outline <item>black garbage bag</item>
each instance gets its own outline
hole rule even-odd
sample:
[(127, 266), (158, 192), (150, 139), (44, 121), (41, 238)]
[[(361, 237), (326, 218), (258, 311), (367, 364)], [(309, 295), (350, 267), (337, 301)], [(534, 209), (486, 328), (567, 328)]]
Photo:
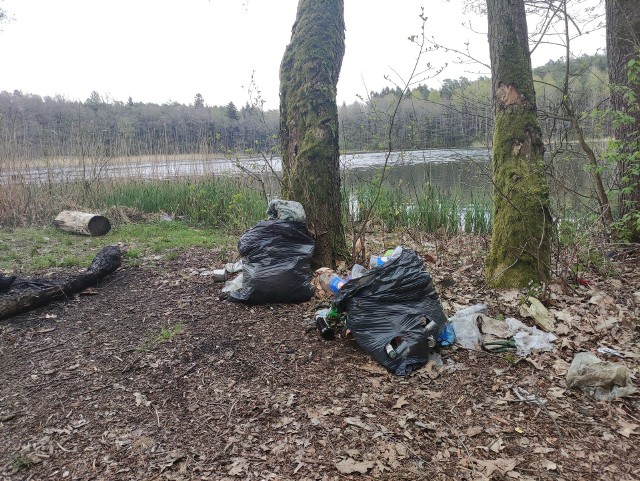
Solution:
[(315, 241), (304, 223), (300, 222), (279, 220), (265, 220), (243, 233), (238, 242), (238, 249), (243, 261), (243, 287), (230, 293), (229, 300), (254, 304), (275, 303), (293, 303), (307, 301), (314, 296), (314, 288), (312, 284), (313, 272), (311, 268), (311, 259), (314, 251)]
[(404, 248), (400, 256), (387, 262), (381, 266), (373, 269), (361, 277), (348, 281), (335, 296), (334, 303), (338, 311), (347, 313), (347, 327), (353, 333), (358, 344), (376, 360), (391, 371), (400, 376), (408, 375), (415, 368), (426, 363), (447, 320), (430, 274), (425, 269), (423, 261), (413, 250)]

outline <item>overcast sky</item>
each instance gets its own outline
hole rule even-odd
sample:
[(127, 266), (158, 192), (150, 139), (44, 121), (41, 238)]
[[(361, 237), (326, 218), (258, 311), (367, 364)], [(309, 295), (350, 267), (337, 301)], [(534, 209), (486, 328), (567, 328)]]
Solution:
[[(207, 105), (225, 105), (231, 100), (239, 107), (249, 100), (248, 89), (252, 76), (268, 108), (277, 108), (279, 66), (296, 14), (298, 0), (6, 0), (0, 4), (13, 19), (2, 27), (0, 34), (1, 69), (0, 90), (18, 90), (43, 96), (60, 94), (69, 99), (85, 100), (95, 90), (108, 99), (126, 101), (130, 95), (134, 101), (161, 103), (172, 101), (191, 104), (197, 92), (202, 95)], [(418, 48), (408, 40), (408, 36), (420, 33), (420, 6), (426, 4), (426, 34), (444, 44), (462, 48), (468, 41), (475, 54), (487, 63), (486, 19), (463, 11), (459, 0), (345, 0), (346, 50), (338, 88), (338, 101), (350, 103), (370, 91), (394, 85), (385, 79), (385, 74), (400, 83), (410, 75)], [(444, 79), (465, 76), (471, 79), (490, 72), (477, 65), (453, 65), (454, 54), (440, 51), (422, 55), (421, 71), (428, 61), (436, 68), (448, 61), (449, 65), (441, 75), (430, 80), (424, 74), (417, 79), (436, 88)], [(591, 54), (605, 47), (604, 33), (595, 33), (574, 47), (575, 52)], [(533, 55), (534, 66), (562, 56), (562, 50), (545, 50)], [(461, 25), (470, 22), (475, 33)]]

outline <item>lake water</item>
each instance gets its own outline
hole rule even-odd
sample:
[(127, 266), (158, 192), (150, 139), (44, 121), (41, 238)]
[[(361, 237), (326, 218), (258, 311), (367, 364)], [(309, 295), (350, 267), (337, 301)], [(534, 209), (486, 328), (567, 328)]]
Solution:
[[(472, 194), (485, 195), (491, 192), (491, 169), (490, 154), (487, 150), (475, 149), (439, 149), (433, 150), (402, 152), (395, 152), (389, 155), (386, 163), (385, 182), (390, 185), (399, 187), (406, 192), (419, 191), (426, 185), (436, 187), (443, 194), (456, 194), (466, 198)], [(341, 156), (341, 164), (343, 168), (345, 184), (347, 188), (360, 183), (374, 181), (381, 175), (387, 156), (384, 152)]]
[[(347, 188), (358, 182), (374, 181), (385, 166), (385, 182), (408, 190), (421, 188), (428, 183), (439, 188), (443, 192), (488, 192), (490, 188), (490, 152), (480, 149), (436, 149), (432, 150), (387, 153), (377, 152), (342, 155), (340, 161), (342, 177)], [(247, 175), (249, 171), (268, 180), (274, 177), (264, 159), (191, 160), (158, 160), (137, 163), (89, 162), (85, 165), (73, 165), (31, 169), (17, 173), (0, 171), (0, 180), (6, 182), (14, 178), (31, 183), (70, 182), (82, 179), (93, 180), (111, 178), (135, 178), (168, 179), (185, 176), (228, 175)], [(281, 161), (278, 156), (268, 161), (275, 172), (281, 172)]]

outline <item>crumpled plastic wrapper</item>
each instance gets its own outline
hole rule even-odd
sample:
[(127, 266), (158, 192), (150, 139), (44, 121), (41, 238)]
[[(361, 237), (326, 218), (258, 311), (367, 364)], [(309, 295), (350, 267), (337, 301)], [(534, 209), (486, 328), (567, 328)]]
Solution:
[(600, 360), (596, 355), (588, 352), (581, 352), (575, 355), (567, 374), (566, 382), (568, 387), (581, 390), (599, 401), (609, 401), (621, 397), (629, 396), (637, 392), (636, 387), (631, 384), (628, 368), (623, 364)]

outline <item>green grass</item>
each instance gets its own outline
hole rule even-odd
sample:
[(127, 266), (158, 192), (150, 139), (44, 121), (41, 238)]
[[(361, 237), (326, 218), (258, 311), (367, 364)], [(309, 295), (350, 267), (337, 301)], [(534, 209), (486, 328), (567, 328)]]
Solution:
[(140, 352), (148, 352), (157, 348), (160, 343), (168, 342), (184, 331), (184, 322), (181, 321), (173, 326), (162, 326), (159, 335), (148, 337), (139, 347), (135, 348)]
[[(259, 189), (247, 179), (205, 176), (196, 178), (158, 179), (139, 180), (134, 178), (97, 180), (89, 185), (62, 183), (51, 186), (29, 184), (12, 186), (11, 198), (21, 200), (9, 209), (0, 210), (0, 265), (0, 271), (24, 275), (59, 267), (87, 268), (101, 247), (112, 244), (123, 244), (126, 265), (139, 265), (158, 255), (169, 261), (178, 257), (183, 250), (189, 247), (217, 248), (230, 254), (235, 252), (238, 235), (266, 217), (266, 203)], [(460, 195), (444, 195), (435, 187), (388, 185), (385, 180), (378, 196), (374, 183), (359, 184), (342, 193), (344, 205), (358, 205), (359, 218), (353, 219), (355, 213), (346, 214), (344, 220), (349, 223), (361, 221), (363, 215), (375, 201), (370, 218), (371, 225), (386, 231), (395, 231), (412, 228), (430, 232), (442, 230), (452, 235), (460, 232), (487, 233), (491, 227), (490, 203), (478, 198), (463, 202)], [(45, 227), (63, 208), (105, 213), (112, 223), (112, 230), (104, 237), (87, 237), (71, 234), (52, 227)], [(156, 217), (160, 211), (172, 215), (177, 221), (142, 221), (146, 218)]]
[(171, 340), (176, 336), (182, 332), (184, 327), (184, 322), (180, 322), (175, 325), (171, 327), (161, 327), (161, 331), (156, 340), (158, 342), (167, 342)]
[(0, 227), (36, 226), (49, 224), (61, 210), (76, 210), (101, 213), (125, 207), (144, 213), (156, 214), (162, 211), (193, 225), (224, 228), (239, 234), (265, 217), (266, 202), (260, 189), (248, 179), (205, 176), (195, 178), (185, 177), (168, 180), (154, 179), (119, 178), (95, 179), (86, 183), (75, 181), (52, 184), (18, 183), (3, 185), (0, 189)]
[(238, 233), (245, 230), (264, 218), (266, 209), (266, 202), (258, 190), (236, 180), (224, 178), (201, 178), (199, 179), (149, 180), (142, 181), (130, 180), (116, 184), (110, 192), (99, 202), (103, 205), (114, 205), (131, 207), (141, 212), (152, 213), (163, 211), (184, 219), (193, 225), (201, 225), (223, 227)]
[(185, 249), (194, 246), (206, 248), (219, 247), (233, 249), (238, 238), (219, 229), (193, 227), (178, 221), (156, 221), (152, 222), (116, 225), (107, 235), (100, 237), (87, 237), (71, 234), (52, 227), (36, 228), (18, 228), (0, 231), (0, 271), (26, 273), (58, 267), (88, 267), (99, 250), (104, 246), (121, 243), (125, 246), (124, 261), (134, 265), (139, 264), (146, 255), (162, 255), (170, 260), (176, 257)]
[(11, 464), (16, 470), (20, 471), (25, 470), (31, 468), (34, 464), (32, 461), (20, 455), (17, 455), (12, 458), (11, 463)]
[[(363, 220), (363, 216), (375, 200), (375, 205), (371, 211), (370, 222), (381, 227), (384, 231), (391, 231), (409, 228), (415, 228), (427, 232), (442, 230), (450, 234), (454, 234), (462, 232), (481, 234), (486, 234), (490, 232), (491, 224), (491, 205), (489, 201), (472, 197), (463, 203), (461, 195), (444, 195), (436, 187), (426, 186), (421, 190), (414, 189), (410, 194), (397, 186), (382, 185), (376, 201), (376, 187), (371, 184), (364, 184), (356, 187), (350, 194), (352, 205), (357, 205), (359, 221)], [(343, 202), (347, 212), (349, 201), (349, 194), (343, 194)]]

